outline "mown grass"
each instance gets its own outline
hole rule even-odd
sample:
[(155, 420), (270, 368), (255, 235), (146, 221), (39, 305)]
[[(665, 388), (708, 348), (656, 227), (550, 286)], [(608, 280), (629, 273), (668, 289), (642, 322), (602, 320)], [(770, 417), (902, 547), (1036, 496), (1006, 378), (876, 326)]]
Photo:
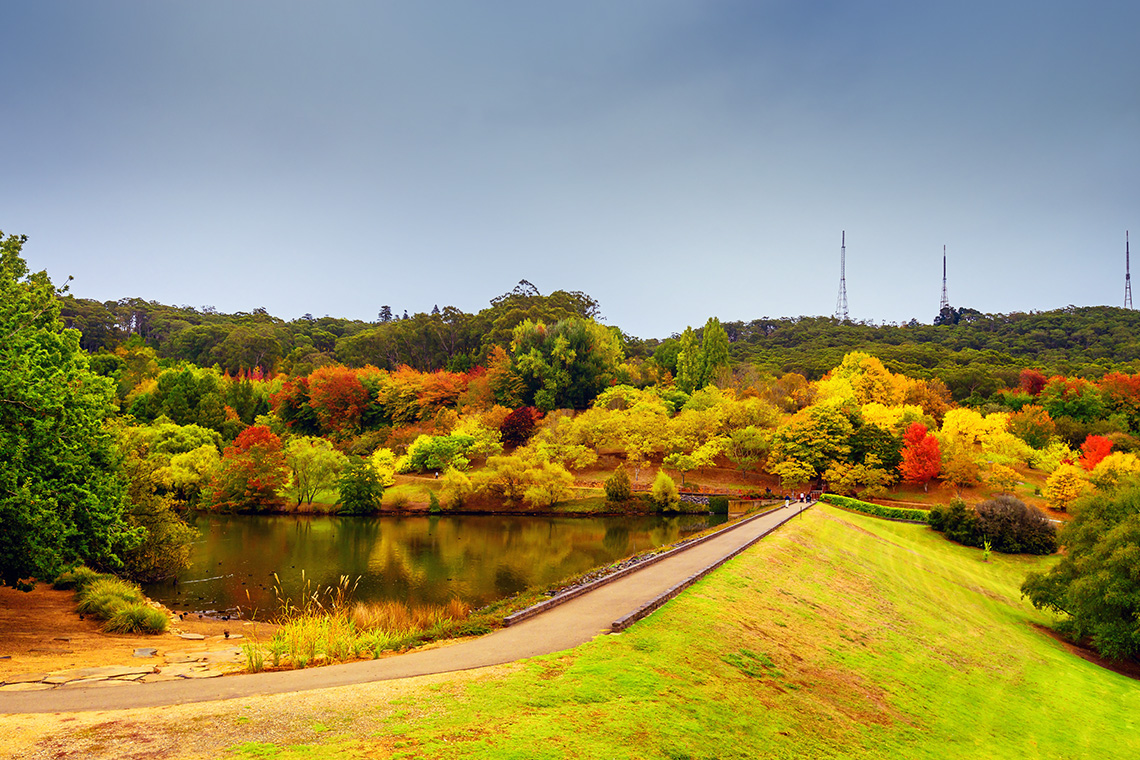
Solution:
[[(1026, 571), (1048, 565), (1052, 559), (998, 555), (982, 563), (981, 551), (953, 545), (924, 526), (887, 522), (818, 505), (620, 636), (606, 636), (568, 652), (532, 659), (514, 672), (414, 698), (417, 712), (391, 714), (380, 731), (336, 730), (310, 745), (238, 745), (233, 754), (272, 753), (274, 757), (511, 758), (819, 758), (1024, 758), (1140, 756), (1140, 733), (1135, 730), (1140, 684), (1080, 659), (1033, 627), (1050, 619), (1022, 601), (1018, 589)], [(357, 719), (373, 725), (373, 713), (364, 710)]]

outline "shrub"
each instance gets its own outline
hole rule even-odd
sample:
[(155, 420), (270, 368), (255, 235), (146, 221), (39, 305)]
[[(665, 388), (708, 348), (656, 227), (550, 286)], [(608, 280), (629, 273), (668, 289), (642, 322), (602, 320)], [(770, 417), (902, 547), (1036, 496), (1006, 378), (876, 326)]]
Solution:
[(955, 497), (947, 507), (936, 506), (930, 510), (929, 521), (932, 528), (945, 534), (948, 539), (961, 544), (969, 546), (981, 547), (984, 539), (979, 526), (977, 515), (961, 498)]
[(988, 539), (994, 551), (1010, 554), (1050, 554), (1057, 550), (1056, 528), (1040, 510), (1028, 506), (1014, 496), (1001, 495), (977, 505), (975, 509), (984, 543)]
[(383, 491), (383, 487), (376, 472), (368, 461), (354, 457), (344, 469), (339, 480), (338, 486), (341, 514), (370, 514), (377, 511)]
[(429, 491), (429, 513), (435, 514), (441, 512), (441, 506), (439, 498), (434, 491)]
[(160, 610), (143, 603), (131, 603), (119, 607), (112, 612), (103, 627), (104, 631), (114, 633), (140, 633), (157, 634), (165, 631), (169, 623), (167, 615)]
[(672, 478), (662, 471), (658, 471), (651, 490), (652, 499), (654, 503), (659, 510), (668, 510), (675, 506), (678, 502), (678, 491), (675, 483)]
[(842, 508), (863, 513), (868, 515), (890, 519), (915, 521), (924, 523), (928, 521), (928, 513), (924, 510), (892, 507), (873, 504), (855, 499), (831, 494), (825, 494), (820, 497), (823, 501)]
[(619, 467), (605, 482), (604, 486), (607, 502), (614, 504), (623, 504), (632, 498), (632, 485), (629, 476), (624, 467)]
[(728, 496), (718, 495), (716, 496), (711, 496), (709, 500), (709, 511), (714, 514), (728, 514), (729, 504)]

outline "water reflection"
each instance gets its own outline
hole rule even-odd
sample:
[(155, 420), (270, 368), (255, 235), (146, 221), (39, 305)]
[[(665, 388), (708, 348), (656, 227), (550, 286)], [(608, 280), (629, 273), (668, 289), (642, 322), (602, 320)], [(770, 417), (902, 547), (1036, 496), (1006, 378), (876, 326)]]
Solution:
[(530, 586), (550, 584), (643, 550), (671, 543), (725, 520), (723, 516), (689, 515), (580, 518), (500, 516), (334, 517), (231, 515), (198, 515), (194, 521), (201, 534), (191, 551), (192, 566), (174, 583), (150, 585), (146, 590), (151, 597), (177, 609), (199, 611), (256, 610), (263, 616), (277, 609), (275, 572), (283, 593), (296, 602), (304, 591), (335, 585), (342, 576), (362, 576), (354, 598), (367, 601), (392, 599), (418, 604), (443, 604), (456, 597), (477, 607)]

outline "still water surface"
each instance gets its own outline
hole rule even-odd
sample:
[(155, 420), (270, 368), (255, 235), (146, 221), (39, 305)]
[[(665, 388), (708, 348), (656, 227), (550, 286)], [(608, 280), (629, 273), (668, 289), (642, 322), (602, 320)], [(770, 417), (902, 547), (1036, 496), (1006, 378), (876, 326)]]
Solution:
[(191, 567), (180, 575), (177, 583), (148, 585), (146, 594), (177, 610), (231, 612), (240, 607), (242, 614), (270, 615), (278, 608), (276, 586), (295, 603), (304, 592), (337, 584), (341, 576), (361, 579), (353, 598), (363, 601), (398, 600), (414, 604), (443, 604), (455, 597), (477, 607), (531, 586), (550, 584), (638, 552), (671, 543), (726, 520), (724, 516), (700, 515), (601, 517), (448, 516), (361, 517), (230, 515), (198, 515), (193, 522), (202, 534), (191, 550)]

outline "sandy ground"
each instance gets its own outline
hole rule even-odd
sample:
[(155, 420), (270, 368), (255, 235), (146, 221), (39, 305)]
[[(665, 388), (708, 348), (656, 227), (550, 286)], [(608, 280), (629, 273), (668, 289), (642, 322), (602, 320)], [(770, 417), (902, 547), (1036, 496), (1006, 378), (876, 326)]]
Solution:
[[(74, 592), (55, 590), (40, 583), (32, 592), (23, 592), (7, 587), (0, 587), (0, 680), (17, 675), (105, 665), (138, 665), (149, 660), (134, 657), (135, 648), (153, 647), (162, 652), (193, 652), (224, 648), (238, 643), (243, 639), (227, 640), (223, 637), (227, 631), (233, 636), (270, 638), (275, 627), (265, 622), (251, 623), (200, 618), (195, 614), (187, 614), (167, 633), (156, 635), (107, 634), (101, 631), (101, 621), (82, 618), (75, 610)], [(207, 636), (202, 640), (186, 640), (176, 636), (175, 630)]]

